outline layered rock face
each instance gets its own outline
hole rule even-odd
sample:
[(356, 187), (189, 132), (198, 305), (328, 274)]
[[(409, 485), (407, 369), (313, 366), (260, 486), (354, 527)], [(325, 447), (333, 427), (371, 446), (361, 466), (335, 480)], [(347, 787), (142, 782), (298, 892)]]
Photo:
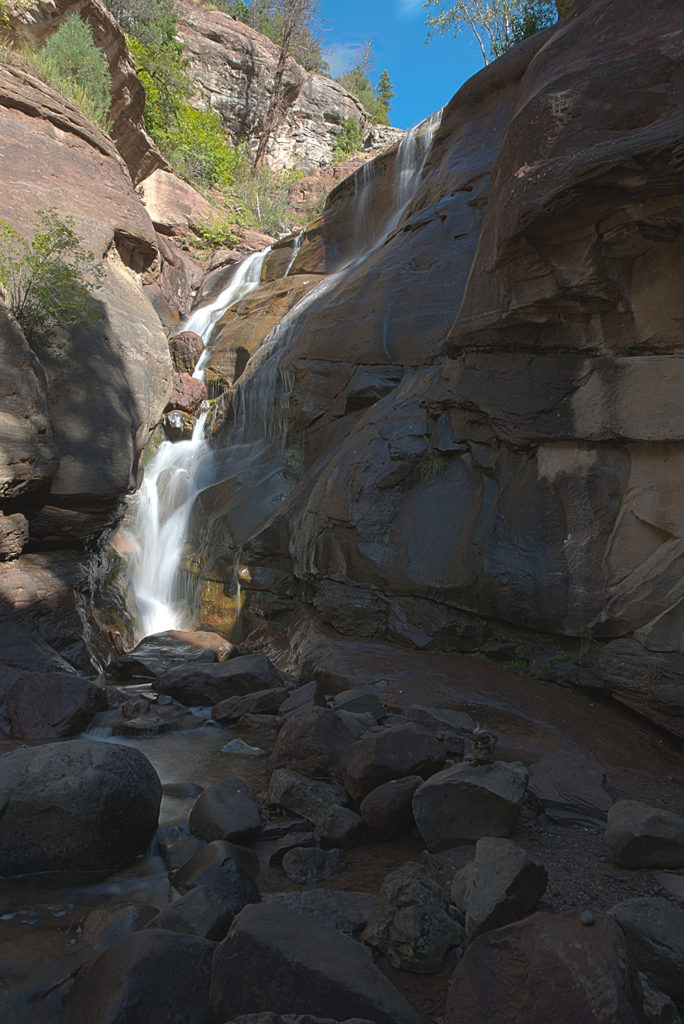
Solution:
[[(226, 127), (235, 142), (259, 137), (271, 96), (279, 48), (262, 34), (223, 13), (197, 6), (188, 0), (179, 0), (177, 6), (179, 34), (190, 62), (189, 71), (210, 105), (220, 112)], [(365, 128), (370, 127), (370, 120), (361, 104), (337, 83), (320, 75), (308, 73), (293, 60), (288, 59), (283, 80), (283, 102), (286, 112), (272, 139), (268, 153), (269, 164), (276, 168), (298, 166), (309, 172), (332, 161), (332, 147), (347, 118), (352, 117)]]
[[(684, 603), (681, 477), (684, 455), (680, 394), (683, 242), (684, 38), (671, 30), (679, 12), (676, 0), (655, 0), (646, 25), (637, 2), (579, 1), (565, 20), (513, 49), (466, 84), (446, 108), (416, 194), (396, 231), (361, 264), (336, 277), (320, 297), (309, 302), (279, 360), (294, 380), (289, 417), (304, 438), (302, 454), (308, 472), (289, 506), (253, 549), (253, 557), (286, 555), (324, 621), (344, 632), (474, 650), (504, 630), (578, 638), (587, 679), (678, 732), (684, 729), (682, 692)], [(333, 192), (324, 216), (310, 227), (291, 272), (308, 273), (334, 270), (354, 249), (360, 189), (358, 175)], [(397, 160), (390, 155), (378, 161), (366, 211), (378, 223), (398, 182)]]
[[(47, 644), (79, 664), (82, 655), (73, 652), (72, 597), (57, 602), (65, 614), (62, 628), (54, 627), (55, 597), (65, 588), (68, 594), (75, 575), (76, 558), (54, 549), (80, 547), (111, 521), (120, 497), (138, 485), (141, 453), (164, 407), (170, 387), (171, 365), (166, 339), (157, 315), (141, 290), (139, 275), (157, 258), (154, 227), (135, 195), (125, 164), (110, 140), (48, 87), (23, 70), (5, 64), (0, 69), (0, 175), (4, 185), (0, 199), (0, 218), (27, 237), (32, 237), (32, 222), (41, 210), (74, 217), (76, 231), (86, 247), (101, 259), (105, 277), (91, 295), (96, 307), (94, 321), (59, 331), (29, 347), (17, 324), (4, 310), (0, 312), (0, 340), (6, 369), (0, 424), (0, 491), (4, 520), (21, 516), (28, 520), (30, 546), (51, 549), (32, 562), (0, 564), (0, 618), (25, 623), (26, 643), (15, 628), (11, 662), (36, 668), (35, 647)], [(35, 634), (34, 625), (43, 610), (47, 617), (43, 638)], [(59, 666), (60, 654), (48, 664)]]

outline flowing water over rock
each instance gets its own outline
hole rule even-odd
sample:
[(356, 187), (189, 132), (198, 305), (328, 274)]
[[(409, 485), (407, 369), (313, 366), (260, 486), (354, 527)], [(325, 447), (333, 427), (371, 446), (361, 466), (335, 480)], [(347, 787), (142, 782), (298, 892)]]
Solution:
[[(183, 569), (184, 558), (200, 556), (206, 543), (209, 525), (221, 520), (224, 537), (223, 551), (234, 559), (237, 617), (240, 609), (239, 559), (242, 546), (261, 529), (297, 483), (292, 453), (285, 450), (292, 377), (280, 367), (278, 355), (298, 332), (306, 331), (307, 313), (345, 273), (357, 268), (396, 229), (419, 184), (434, 132), (440, 120), (440, 111), (408, 133), (399, 146), (396, 159), (396, 185), (391, 209), (375, 219), (371, 208), (375, 163), (364, 164), (355, 181), (355, 215), (351, 230), (350, 252), (343, 266), (309, 291), (271, 332), (253, 356), (232, 392), (233, 425), (228, 438), (215, 445), (205, 437), (206, 412), (199, 417), (190, 441), (163, 444), (146, 469), (144, 482), (137, 499), (135, 552), (130, 567), (140, 635), (191, 627), (195, 613), (192, 576)], [(214, 301), (194, 312), (182, 328), (202, 335), (206, 348), (193, 375), (202, 379), (211, 359), (211, 337), (214, 326), (224, 313), (258, 287), (268, 249), (244, 259), (226, 288)], [(285, 276), (290, 273), (302, 243), (303, 234), (296, 239)], [(192, 554), (187, 550), (190, 537)]]

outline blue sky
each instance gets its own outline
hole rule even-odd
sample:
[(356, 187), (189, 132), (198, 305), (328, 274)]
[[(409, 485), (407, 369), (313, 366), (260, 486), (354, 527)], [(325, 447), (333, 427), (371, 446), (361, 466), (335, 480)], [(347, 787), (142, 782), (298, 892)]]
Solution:
[(391, 123), (399, 128), (408, 129), (444, 105), (464, 82), (483, 66), (477, 43), (468, 35), (436, 37), (426, 46), (425, 13), (422, 0), (320, 0), (324, 41), (323, 48), (334, 77), (349, 69), (367, 39), (373, 41), (374, 65), (369, 76), (374, 85), (382, 69), (388, 69), (396, 93), (390, 112)]

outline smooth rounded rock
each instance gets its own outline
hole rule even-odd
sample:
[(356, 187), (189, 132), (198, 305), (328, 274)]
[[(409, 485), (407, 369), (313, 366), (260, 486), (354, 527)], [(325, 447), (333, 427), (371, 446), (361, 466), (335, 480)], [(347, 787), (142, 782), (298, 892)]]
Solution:
[(146, 850), (156, 830), (161, 799), (161, 783), (149, 760), (137, 750), (119, 745), (83, 740), (72, 741), (16, 750), (0, 758), (0, 813), (3, 819), (0, 834), (0, 876), (46, 871), (110, 869), (135, 857)]
[(340, 764), (346, 789), (354, 799), (361, 800), (376, 787), (393, 779), (416, 775), (426, 778), (441, 768), (446, 758), (446, 749), (430, 732), (412, 723), (407, 723), (368, 733), (352, 745), (345, 753)]
[(218, 840), (240, 840), (255, 835), (261, 827), (261, 820), (258, 806), (247, 784), (240, 778), (221, 779), (204, 789), (193, 806), (189, 818), (189, 827), (192, 834), (207, 842)]
[(613, 805), (609, 812), (604, 838), (606, 848), (612, 860), (624, 867), (631, 868), (684, 868), (684, 818), (666, 810), (649, 806), (639, 801), (623, 800)]

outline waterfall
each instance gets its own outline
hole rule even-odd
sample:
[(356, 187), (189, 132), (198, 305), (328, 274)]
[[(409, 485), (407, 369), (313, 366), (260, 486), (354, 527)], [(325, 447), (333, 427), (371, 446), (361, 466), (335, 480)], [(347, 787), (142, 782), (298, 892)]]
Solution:
[[(136, 545), (129, 571), (138, 615), (138, 631), (141, 635), (192, 626), (192, 598), (183, 569), (185, 546), (191, 524), (196, 534), (209, 529), (208, 524), (222, 519), (229, 523), (229, 544), (238, 552), (254, 536), (286, 498), (295, 483), (285, 446), (289, 399), (293, 383), (291, 375), (280, 367), (276, 355), (304, 324), (306, 311), (342, 277), (379, 248), (397, 227), (419, 184), (436, 127), (442, 112), (413, 128), (401, 141), (396, 157), (394, 202), (382, 225), (367, 238), (375, 173), (373, 163), (365, 164), (355, 181), (354, 255), (338, 270), (319, 283), (290, 310), (254, 353), (232, 393), (234, 423), (229, 443), (218, 447), (204, 437), (205, 412), (198, 418), (191, 441), (164, 442), (146, 468), (144, 481), (136, 500)], [(214, 326), (227, 309), (258, 286), (268, 249), (246, 258), (237, 268), (228, 286), (214, 301), (194, 311), (181, 329), (201, 334), (206, 346), (193, 375), (202, 379), (211, 355), (209, 344)], [(297, 237), (285, 276), (289, 273), (304, 238), (304, 231)], [(239, 601), (239, 554), (234, 567)]]

